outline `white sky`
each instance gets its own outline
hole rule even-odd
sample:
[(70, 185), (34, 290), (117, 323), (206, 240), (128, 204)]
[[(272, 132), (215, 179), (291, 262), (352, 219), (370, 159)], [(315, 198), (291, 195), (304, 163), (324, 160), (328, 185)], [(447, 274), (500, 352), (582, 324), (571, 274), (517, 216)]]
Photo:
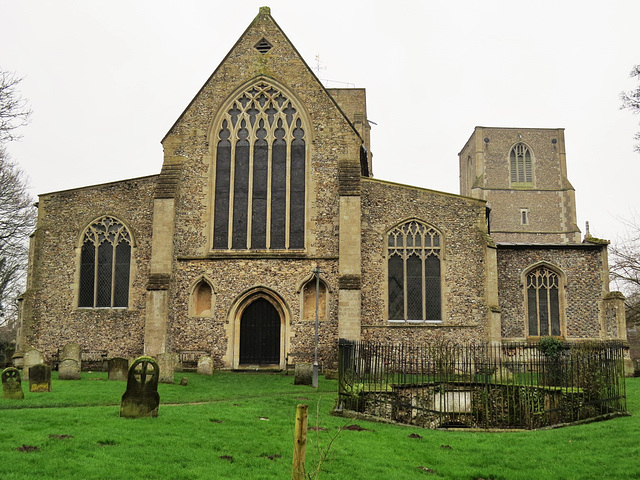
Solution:
[(317, 54), (321, 62), (320, 78), (332, 80), (327, 86), (354, 86), (367, 88), (369, 119), (377, 124), (372, 129), (373, 172), (377, 178), (450, 192), (459, 193), (457, 154), (476, 126), (565, 128), (568, 176), (576, 190), (579, 228), (589, 219), (593, 236), (614, 240), (624, 232), (620, 217), (628, 218), (637, 208), (637, 186), (640, 175), (640, 155), (633, 151), (633, 134), (640, 129), (638, 116), (619, 110), (619, 93), (637, 86), (628, 76), (634, 64), (640, 63), (640, 0), (535, 0), (368, 1), (238, 0), (230, 2), (198, 0), (19, 0), (0, 0), (0, 68), (25, 77), (19, 88), (34, 110), (31, 124), (22, 130), (23, 140), (9, 145), (9, 151), (29, 176), (35, 194), (159, 173), (163, 159), (160, 141), (256, 15), (261, 5), (270, 5), (272, 15), (310, 66), (315, 67)]

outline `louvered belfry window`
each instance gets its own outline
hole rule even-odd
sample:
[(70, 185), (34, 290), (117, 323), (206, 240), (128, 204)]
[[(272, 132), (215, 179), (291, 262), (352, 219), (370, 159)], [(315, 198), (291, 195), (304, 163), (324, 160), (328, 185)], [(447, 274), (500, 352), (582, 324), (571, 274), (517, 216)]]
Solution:
[(122, 307), (128, 306), (131, 251), (131, 237), (126, 227), (119, 221), (113, 217), (105, 216), (93, 222), (86, 230), (81, 249), (81, 256), (78, 303), (79, 307), (107, 308)]
[(524, 143), (518, 143), (511, 149), (510, 156), (510, 167), (511, 183), (533, 183), (532, 168), (532, 158), (530, 149)]
[(388, 255), (388, 320), (441, 320), (441, 262), (442, 248), (440, 234), (434, 229), (417, 221), (410, 221), (395, 228), (388, 233), (387, 251)]
[(213, 248), (221, 250), (270, 250), (303, 249), (305, 245), (305, 198), (306, 138), (300, 113), (289, 99), (278, 89), (265, 83), (259, 83), (247, 89), (234, 101), (224, 115), (217, 136), (215, 178), (213, 237)]
[(527, 301), (529, 336), (561, 336), (560, 319), (559, 280), (558, 274), (547, 268), (543, 267), (534, 270), (527, 275)]

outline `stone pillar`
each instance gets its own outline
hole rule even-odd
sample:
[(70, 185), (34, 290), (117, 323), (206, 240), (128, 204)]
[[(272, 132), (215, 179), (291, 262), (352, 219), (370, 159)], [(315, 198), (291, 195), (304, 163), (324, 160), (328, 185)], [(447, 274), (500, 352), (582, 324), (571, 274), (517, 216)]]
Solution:
[(361, 336), (361, 208), (360, 185), (360, 167), (358, 158), (347, 158), (339, 160), (339, 251), (338, 334), (339, 338), (351, 340), (359, 340)]
[(502, 338), (501, 329), (501, 310), (499, 306), (498, 289), (497, 256), (497, 250), (495, 244), (489, 235), (484, 235), (488, 245), (485, 248), (485, 264), (486, 268), (485, 275), (485, 298), (488, 309), (488, 340), (493, 344), (500, 343)]
[(602, 322), (603, 338), (607, 340), (616, 340), (627, 341), (626, 318), (624, 301), (626, 297), (620, 292), (615, 291), (607, 294), (603, 300), (603, 315), (604, 317)]
[(167, 344), (167, 332), (169, 301), (168, 289), (170, 285), (174, 258), (175, 199), (180, 181), (184, 157), (174, 154), (181, 141), (179, 137), (171, 135), (162, 142), (165, 154), (162, 170), (159, 176), (154, 197), (151, 258), (150, 263), (150, 275), (147, 287), (149, 293), (147, 303), (145, 329), (145, 340), (144, 351), (146, 355), (156, 355), (166, 352)]

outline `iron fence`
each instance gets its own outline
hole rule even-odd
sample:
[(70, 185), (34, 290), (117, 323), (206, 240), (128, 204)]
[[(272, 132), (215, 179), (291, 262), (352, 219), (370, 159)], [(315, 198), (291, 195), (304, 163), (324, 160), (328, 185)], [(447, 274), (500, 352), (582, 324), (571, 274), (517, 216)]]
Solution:
[(626, 414), (626, 396), (624, 378), (624, 347), (621, 342), (539, 343), (512, 343), (497, 345), (436, 343), (423, 345), (389, 344), (368, 341), (350, 342), (342, 340), (339, 345), (339, 408), (363, 413), (393, 421), (432, 428), (470, 427), (479, 428), (537, 428), (611, 415)]

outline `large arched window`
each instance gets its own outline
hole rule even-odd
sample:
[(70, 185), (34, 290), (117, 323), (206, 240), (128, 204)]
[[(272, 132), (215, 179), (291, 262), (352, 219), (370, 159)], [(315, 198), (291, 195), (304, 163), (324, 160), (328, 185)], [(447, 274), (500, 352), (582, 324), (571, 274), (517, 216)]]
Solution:
[(118, 220), (109, 216), (105, 216), (91, 223), (85, 231), (82, 240), (79, 284), (78, 307), (111, 308), (128, 306), (131, 253), (132, 243), (130, 234), (125, 226)]
[(528, 319), (528, 336), (561, 336), (561, 306), (560, 289), (561, 279), (560, 275), (549, 268), (544, 266), (540, 266), (527, 273), (526, 278), (527, 313)]
[(248, 88), (235, 99), (223, 115), (216, 139), (216, 155), (213, 232), (213, 248), (221, 250), (274, 249), (303, 249), (305, 244), (305, 196), (306, 138), (300, 113), (286, 95), (278, 89), (265, 83), (259, 83)]
[(436, 230), (420, 222), (413, 220), (400, 225), (391, 230), (387, 235), (388, 273), (388, 320), (442, 320), (441, 301), (441, 259), (442, 253), (441, 236)]
[(511, 148), (510, 155), (510, 175), (511, 183), (533, 183), (532, 157), (531, 150), (523, 143), (518, 143)]

